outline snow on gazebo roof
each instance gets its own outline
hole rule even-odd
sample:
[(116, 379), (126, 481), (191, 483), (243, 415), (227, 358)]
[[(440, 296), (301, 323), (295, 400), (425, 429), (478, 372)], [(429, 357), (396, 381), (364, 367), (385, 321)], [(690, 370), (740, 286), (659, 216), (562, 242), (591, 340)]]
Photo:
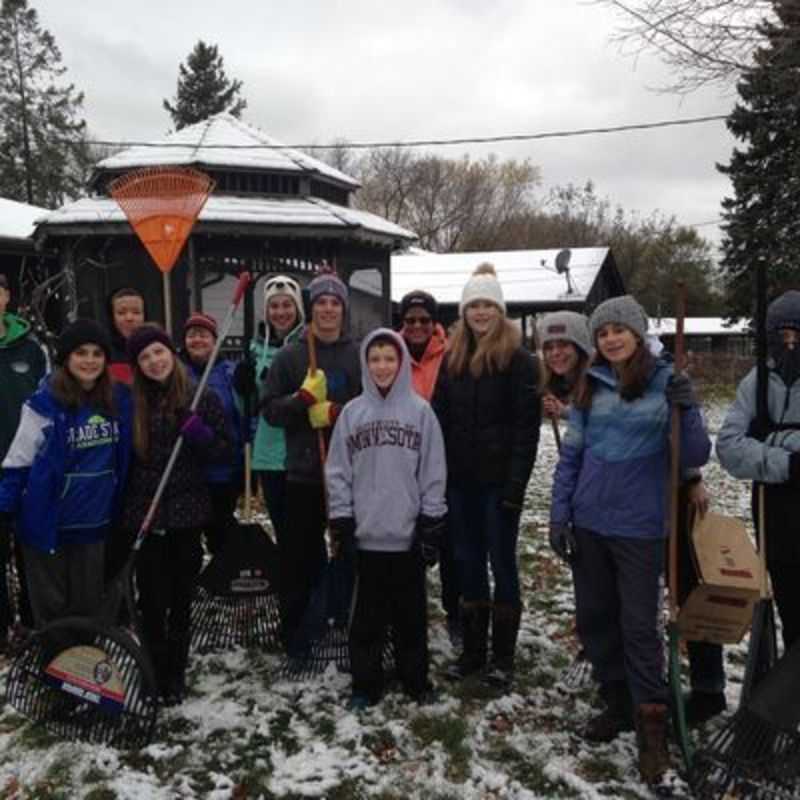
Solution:
[(47, 209), (0, 197), (0, 238), (7, 239), (29, 239), (34, 231), (36, 221), (45, 215), (49, 213)]
[(360, 187), (358, 181), (333, 167), (296, 149), (284, 146), (253, 125), (243, 122), (227, 112), (222, 112), (203, 121), (171, 133), (146, 145), (135, 145), (98, 162), (97, 171), (114, 171), (161, 165), (205, 165), (211, 167), (312, 174), (318, 174), (352, 189)]
[[(200, 214), (197, 224), (216, 223), (259, 225), (274, 227), (316, 227), (328, 229), (355, 229), (408, 241), (416, 239), (415, 234), (383, 218), (368, 212), (334, 204), (322, 199), (313, 197), (293, 198), (267, 198), (255, 196), (243, 197), (211, 194)], [(91, 197), (77, 200), (45, 214), (38, 223), (51, 229), (63, 226), (118, 223), (128, 225), (123, 211), (113, 199), (105, 197)]]
[(580, 305), (584, 303), (609, 253), (609, 247), (596, 248), (575, 248), (570, 251), (569, 271), (573, 292), (568, 292), (566, 276), (555, 270), (555, 259), (559, 250), (533, 250), (453, 253), (439, 254), (417, 250), (410, 254), (393, 255), (391, 261), (391, 293), (393, 302), (399, 302), (406, 293), (415, 289), (424, 289), (432, 294), (440, 304), (456, 304), (460, 302), (462, 289), (476, 267), (483, 262), (494, 264), (507, 304), (550, 304), (556, 302), (566, 305), (573, 303)]

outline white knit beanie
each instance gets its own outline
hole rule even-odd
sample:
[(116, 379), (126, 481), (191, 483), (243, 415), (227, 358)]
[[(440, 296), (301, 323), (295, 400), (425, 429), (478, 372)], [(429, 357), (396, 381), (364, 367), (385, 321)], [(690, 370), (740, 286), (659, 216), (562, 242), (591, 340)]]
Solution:
[(295, 279), (285, 275), (273, 275), (267, 279), (264, 285), (264, 318), (267, 319), (267, 307), (270, 299), (275, 296), (284, 295), (290, 297), (296, 306), (298, 315), (298, 322), (304, 322), (304, 311), (301, 291), (299, 285)]
[(465, 307), (472, 302), (482, 300), (495, 304), (505, 315), (506, 309), (502, 288), (499, 282), (493, 265), (488, 263), (482, 263), (474, 270), (473, 274), (464, 286), (458, 313), (463, 316)]

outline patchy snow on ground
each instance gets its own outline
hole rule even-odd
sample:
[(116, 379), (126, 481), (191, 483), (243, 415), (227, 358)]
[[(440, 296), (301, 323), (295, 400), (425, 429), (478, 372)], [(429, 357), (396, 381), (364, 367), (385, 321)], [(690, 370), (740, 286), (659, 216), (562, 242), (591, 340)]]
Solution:
[[(519, 552), (525, 607), (519, 644), (517, 677), (510, 693), (504, 694), (475, 679), (452, 685), (443, 678), (444, 669), (454, 657), (438, 600), (438, 575), (430, 574), (430, 633), (432, 677), (440, 695), (435, 703), (419, 706), (393, 688), (379, 705), (357, 715), (347, 710), (350, 679), (332, 668), (319, 678), (294, 683), (280, 678), (280, 653), (244, 651), (192, 657), (189, 674), (190, 696), (181, 707), (161, 711), (154, 741), (146, 748), (131, 751), (62, 740), (23, 719), (7, 704), (0, 713), (0, 798), (87, 798), (91, 800), (170, 798), (297, 798), (423, 800), (533, 800), (537, 798), (650, 798), (652, 793), (637, 779), (635, 735), (627, 733), (608, 745), (592, 745), (580, 737), (581, 728), (602, 707), (591, 685), (569, 689), (562, 683), (575, 651), (572, 591), (568, 572), (549, 551), (546, 541), (550, 486), (557, 455), (550, 426), (542, 426), (542, 440), (523, 515)], [(716, 511), (746, 517), (749, 512), (749, 487), (726, 476), (714, 458), (704, 471)], [(729, 707), (738, 701), (745, 644), (726, 649)], [(719, 429), (723, 409), (712, 405), (707, 416), (712, 433)], [(689, 796), (684, 782), (675, 776), (673, 797)], [(0, 691), (4, 691), (8, 665), (0, 665)], [(673, 750), (675, 766), (680, 767), (678, 752)]]

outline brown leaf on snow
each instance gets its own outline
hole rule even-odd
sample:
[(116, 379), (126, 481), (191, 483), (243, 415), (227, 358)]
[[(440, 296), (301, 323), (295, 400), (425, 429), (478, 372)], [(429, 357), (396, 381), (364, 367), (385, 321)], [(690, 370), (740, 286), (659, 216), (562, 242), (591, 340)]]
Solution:
[(497, 714), (490, 722), (490, 728), (497, 733), (508, 733), (513, 729), (514, 723), (506, 716), (502, 714)]

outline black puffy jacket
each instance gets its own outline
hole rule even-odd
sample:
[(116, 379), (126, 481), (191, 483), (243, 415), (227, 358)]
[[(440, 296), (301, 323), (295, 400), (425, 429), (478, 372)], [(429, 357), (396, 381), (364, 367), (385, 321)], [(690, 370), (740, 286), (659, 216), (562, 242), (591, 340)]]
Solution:
[(444, 435), (448, 467), (448, 480), (454, 484), (474, 483), (502, 486), (507, 496), (522, 498), (536, 458), (539, 438), (540, 416), (540, 402), (537, 391), (537, 364), (531, 353), (519, 346), (505, 370), (475, 378), (469, 370), (458, 376), (449, 375), (446, 355), (439, 374), (432, 402)]

